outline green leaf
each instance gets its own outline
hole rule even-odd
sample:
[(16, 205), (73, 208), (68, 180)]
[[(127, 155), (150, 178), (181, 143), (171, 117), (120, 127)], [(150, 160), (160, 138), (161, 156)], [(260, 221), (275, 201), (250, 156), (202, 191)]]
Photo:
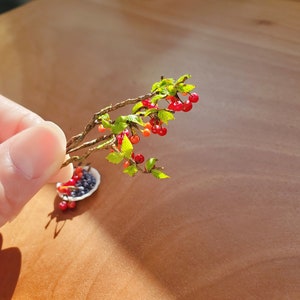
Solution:
[(157, 90), (160, 86), (160, 82), (155, 82), (152, 86), (151, 92), (153, 92)]
[(130, 159), (133, 151), (133, 146), (128, 137), (126, 136), (128, 135), (124, 135), (121, 147), (121, 151), (124, 156), (125, 157), (129, 159), (129, 157)]
[(149, 172), (154, 168), (155, 164), (157, 161), (157, 159), (155, 158), (150, 158), (146, 161), (145, 166), (146, 169), (148, 173)]
[(132, 113), (135, 114), (138, 110), (142, 108), (143, 106), (142, 102), (140, 102), (142, 101), (138, 102), (134, 105), (132, 109)]
[(169, 176), (161, 171), (162, 170), (156, 169), (152, 169), (151, 172), (153, 176), (159, 179), (164, 179), (169, 178)]
[(102, 114), (101, 119), (110, 120), (110, 115), (107, 113), (103, 114), (103, 116)]
[(105, 113), (105, 114), (98, 116), (98, 120), (110, 120), (110, 117), (108, 113)]
[(112, 125), (111, 127), (112, 131), (114, 134), (118, 134), (122, 132), (123, 130), (127, 128), (127, 126), (128, 126), (126, 117), (122, 116), (119, 116)]
[(108, 121), (106, 119), (102, 119), (101, 122), (104, 128), (111, 128), (112, 126), (112, 124)]
[(160, 93), (156, 95), (151, 98), (151, 102), (155, 104), (160, 100), (164, 98), (169, 94), (165, 92), (166, 93)]
[(137, 115), (133, 114), (131, 114), (125, 117), (128, 122), (130, 122), (138, 124), (142, 126), (146, 125), (145, 124), (142, 119), (142, 118)]
[(177, 87), (177, 90), (182, 93), (187, 93), (193, 90), (195, 87), (194, 85), (181, 83), (181, 85), (180, 83)]
[(109, 153), (106, 157), (106, 159), (110, 162), (114, 164), (118, 164), (122, 161), (124, 157), (123, 153), (117, 152), (113, 152)]
[(158, 111), (158, 117), (163, 123), (168, 124), (169, 119), (170, 120), (174, 120), (175, 119), (174, 114), (168, 111), (162, 109)]
[(171, 96), (175, 96), (177, 92), (177, 90), (174, 85), (169, 85), (168, 87), (167, 85), (167, 90)]
[(182, 83), (186, 81), (187, 79), (191, 78), (191, 75), (190, 74), (187, 74), (183, 75), (177, 79), (176, 84)]
[(166, 87), (166, 86), (170, 85), (174, 85), (175, 84), (175, 80), (172, 78), (163, 78), (161, 81), (157, 82), (155, 82), (152, 86), (151, 92), (158, 91), (163, 91)]
[(147, 109), (145, 112), (144, 117), (145, 115), (145, 117), (155, 113), (157, 113), (157, 109)]
[(172, 78), (165, 78), (160, 81), (160, 85), (161, 87), (170, 85), (174, 85), (175, 84), (175, 80)]
[(125, 173), (132, 177), (133, 176), (138, 172), (138, 169), (136, 165), (131, 165), (129, 166), (123, 170), (123, 173)]

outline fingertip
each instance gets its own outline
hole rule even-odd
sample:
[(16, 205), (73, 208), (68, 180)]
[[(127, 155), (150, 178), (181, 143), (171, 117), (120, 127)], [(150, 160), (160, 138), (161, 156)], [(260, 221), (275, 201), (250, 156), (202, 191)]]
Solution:
[[(72, 177), (74, 169), (73, 164), (70, 164), (62, 168), (55, 174), (54, 175), (49, 181), (50, 183), (59, 182), (66, 182)], [(68, 154), (65, 159), (67, 159), (69, 158)]]
[(53, 122), (49, 121), (45, 121), (44, 124), (46, 126), (54, 132), (58, 139), (58, 140), (63, 148), (65, 149), (66, 147), (66, 137), (63, 131), (58, 125)]

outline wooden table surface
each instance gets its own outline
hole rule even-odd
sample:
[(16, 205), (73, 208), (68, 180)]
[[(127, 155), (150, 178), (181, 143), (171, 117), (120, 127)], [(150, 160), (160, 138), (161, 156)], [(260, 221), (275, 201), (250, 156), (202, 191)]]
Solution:
[(169, 127), (168, 135), (164, 138), (153, 136), (143, 142), (143, 151), (157, 156), (164, 165), (171, 178), (162, 182), (142, 175), (132, 179), (123, 174), (120, 167), (109, 164), (105, 159), (106, 153), (99, 153), (90, 160), (102, 175), (102, 182), (96, 194), (80, 204), (74, 212), (63, 214), (55, 208), (58, 202), (54, 185), (48, 184), (29, 202), (18, 217), (0, 229), (0, 299), (120, 299), (125, 300), (172, 299), (300, 299), (300, 42), (300, 1), (268, 0), (237, 1), (171, 0), (140, 1), (136, 0), (38, 0), (0, 16), (0, 93), (60, 125), (68, 137), (79, 132), (94, 112), (108, 104), (147, 93), (153, 83), (163, 75), (173, 77), (189, 72), (202, 100), (188, 115), (180, 113)]

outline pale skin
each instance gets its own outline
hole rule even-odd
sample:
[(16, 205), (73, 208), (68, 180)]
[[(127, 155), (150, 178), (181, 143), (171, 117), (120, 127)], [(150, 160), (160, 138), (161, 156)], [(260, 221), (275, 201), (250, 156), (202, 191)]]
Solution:
[(61, 168), (62, 163), (66, 160), (66, 139), (62, 130), (54, 123), (43, 120), (40, 116), (8, 99), (0, 95), (0, 191), (0, 227), (18, 214), (26, 203), (48, 182), (63, 181), (67, 181), (72, 175), (72, 165)]

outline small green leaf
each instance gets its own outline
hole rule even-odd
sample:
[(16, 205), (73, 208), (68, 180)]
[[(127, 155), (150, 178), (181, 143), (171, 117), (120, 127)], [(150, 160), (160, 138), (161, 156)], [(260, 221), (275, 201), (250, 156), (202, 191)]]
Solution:
[(131, 158), (132, 153), (133, 149), (133, 145), (132, 144), (127, 136), (128, 135), (124, 135), (121, 147), (121, 151), (124, 156), (125, 157), (129, 159), (130, 158)]
[(174, 85), (175, 81), (173, 78), (165, 78), (161, 80), (160, 85), (161, 87), (170, 85)]
[(152, 169), (151, 172), (153, 176), (159, 179), (164, 179), (169, 178), (169, 176), (161, 171), (162, 170), (156, 169)]
[(191, 78), (191, 75), (189, 74), (184, 74), (186, 75), (182, 75), (181, 78), (180, 76), (176, 82), (176, 84), (182, 83), (186, 81), (187, 79)]
[(187, 93), (192, 91), (195, 87), (195, 86), (190, 84), (186, 84), (180, 83), (182, 84), (177, 85), (177, 90), (182, 93)]
[(110, 162), (114, 164), (118, 164), (122, 161), (124, 157), (123, 153), (116, 152), (113, 152), (109, 153), (106, 157), (106, 159)]
[(112, 126), (112, 124), (108, 121), (106, 119), (102, 119), (101, 122), (103, 126), (103, 127), (107, 128), (111, 128)]
[(112, 125), (111, 127), (112, 131), (114, 134), (118, 134), (122, 132), (123, 130), (127, 128), (127, 126), (128, 126), (126, 117), (122, 116), (119, 116)]
[(110, 117), (108, 113), (105, 113), (105, 114), (98, 116), (98, 120), (104, 120), (102, 119), (106, 120), (110, 120)]
[(154, 168), (155, 164), (157, 161), (157, 159), (155, 158), (150, 158), (146, 161), (145, 166), (146, 169), (148, 173), (149, 172)]
[(137, 166), (133, 164), (133, 165), (128, 166), (128, 167), (123, 170), (123, 173), (125, 173), (132, 177), (133, 176), (138, 172), (138, 170)]
[(171, 96), (175, 96), (177, 92), (177, 89), (173, 86), (175, 85), (169, 85), (168, 87), (167, 85), (167, 90)]
[(155, 82), (152, 86), (151, 92), (158, 91), (163, 91), (166, 87), (166, 86), (170, 85), (174, 85), (175, 84), (175, 80), (172, 78), (163, 78), (161, 81), (157, 82)]
[(134, 105), (132, 109), (132, 113), (135, 114), (138, 110), (142, 108), (143, 106), (142, 102), (140, 102), (142, 101), (138, 102)]
[(142, 118), (137, 115), (133, 114), (129, 114), (131, 115), (126, 116), (126, 120), (129, 122), (135, 123), (140, 125), (143, 126), (145, 125), (142, 119)]
[(151, 92), (153, 92), (157, 90), (158, 87), (159, 89), (160, 83), (161, 82), (155, 82), (152, 86)]
[(174, 114), (170, 112), (163, 109), (158, 111), (158, 117), (163, 123), (168, 124), (169, 119), (170, 120), (174, 120), (175, 119)]
[(102, 114), (101, 119), (110, 120), (110, 115), (107, 113), (103, 114), (103, 116)]
[(151, 98), (151, 102), (155, 104), (160, 100), (166, 97), (167, 95), (167, 93), (160, 93), (156, 95)]
[(145, 112), (144, 117), (145, 115), (145, 117), (155, 113), (157, 113), (157, 109), (147, 109)]

